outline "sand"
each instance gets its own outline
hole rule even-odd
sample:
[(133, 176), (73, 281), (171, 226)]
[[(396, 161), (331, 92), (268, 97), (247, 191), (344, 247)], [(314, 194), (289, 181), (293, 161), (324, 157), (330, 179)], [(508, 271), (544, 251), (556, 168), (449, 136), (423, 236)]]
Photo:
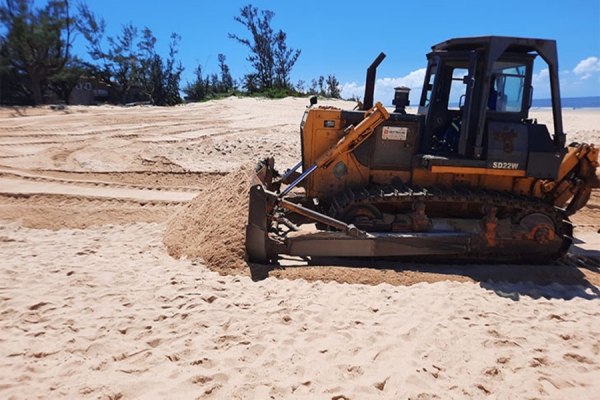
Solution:
[[(169, 108), (137, 107), (70, 107), (65, 110), (35, 109), (0, 109), (0, 359), (0, 398), (9, 398), (309, 398), (348, 399), (379, 398), (594, 398), (600, 389), (600, 239), (600, 194), (595, 190), (589, 205), (576, 216), (576, 242), (565, 261), (549, 266), (387, 264), (348, 262), (344, 267), (323, 265), (308, 267), (296, 260), (287, 260), (287, 267), (267, 272), (267, 278), (253, 281), (242, 250), (245, 171), (259, 158), (274, 154), (281, 169), (295, 164), (299, 157), (298, 126), (307, 99), (233, 99)], [(564, 110), (564, 124), (570, 140), (600, 143), (600, 111)], [(550, 122), (550, 111), (538, 110), (533, 115), (541, 122)], [(350, 108), (352, 103), (336, 101), (327, 103)]]
[(252, 165), (243, 165), (226, 176), (216, 180), (213, 184), (208, 186), (186, 206), (170, 219), (164, 235), (163, 241), (169, 254), (176, 258), (201, 258), (208, 267), (224, 275), (250, 274), (244, 243), (248, 208), (248, 189), (251, 183)]

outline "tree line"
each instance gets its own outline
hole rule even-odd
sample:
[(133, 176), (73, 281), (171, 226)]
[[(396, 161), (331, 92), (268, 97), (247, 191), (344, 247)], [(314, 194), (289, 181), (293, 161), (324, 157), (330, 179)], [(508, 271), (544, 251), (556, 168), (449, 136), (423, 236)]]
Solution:
[[(288, 47), (286, 32), (272, 28), (273, 11), (260, 10), (250, 4), (242, 8), (234, 20), (242, 25), (249, 35), (245, 36), (229, 33), (228, 37), (245, 47), (248, 52), (246, 60), (251, 66), (250, 72), (235, 80), (232, 76), (224, 54), (218, 54), (219, 73), (206, 73), (200, 64), (195, 70), (195, 78), (181, 87), (181, 76), (184, 68), (177, 58), (180, 36), (174, 32), (171, 36), (167, 55), (161, 55), (156, 50), (157, 39), (148, 27), (141, 29), (130, 23), (123, 26), (117, 36), (106, 35), (106, 20), (94, 13), (83, 0), (73, 4), (68, 0), (48, 0), (45, 6), (35, 9), (32, 0), (3, 0), (0, 4), (0, 104), (39, 105), (58, 99), (68, 104), (72, 93), (82, 79), (90, 79), (103, 85), (107, 91), (106, 101), (123, 104), (134, 101), (148, 101), (155, 105), (174, 105), (182, 102), (181, 91), (189, 101), (198, 101), (230, 95), (260, 95), (270, 97), (298, 96), (315, 94), (330, 97), (341, 98), (341, 89), (335, 75), (321, 76), (312, 80), (310, 86), (301, 80), (295, 85), (291, 83), (291, 72), (302, 51)], [(73, 40), (78, 33), (85, 39), (88, 62), (72, 52)]]

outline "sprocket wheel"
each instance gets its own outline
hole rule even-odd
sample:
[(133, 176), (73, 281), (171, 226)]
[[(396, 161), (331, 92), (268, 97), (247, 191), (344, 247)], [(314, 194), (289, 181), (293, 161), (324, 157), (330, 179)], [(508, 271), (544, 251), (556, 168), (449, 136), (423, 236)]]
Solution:
[(370, 204), (357, 204), (351, 206), (343, 213), (339, 219), (344, 222), (355, 225), (358, 229), (367, 229), (372, 226), (375, 220), (380, 220), (382, 216), (381, 212), (374, 206)]

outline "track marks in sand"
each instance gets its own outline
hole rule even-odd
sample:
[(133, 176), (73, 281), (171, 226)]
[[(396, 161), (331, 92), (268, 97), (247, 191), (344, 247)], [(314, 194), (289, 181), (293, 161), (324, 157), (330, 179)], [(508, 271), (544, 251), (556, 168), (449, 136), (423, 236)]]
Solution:
[(149, 188), (115, 187), (107, 188), (108, 184), (92, 184), (92, 187), (86, 186), (70, 185), (66, 185), (61, 182), (38, 182), (25, 184), (21, 179), (0, 178), (0, 182), (2, 186), (0, 193), (8, 196), (12, 195), (16, 197), (35, 194), (50, 195), (61, 195), (111, 199), (130, 199), (149, 202), (153, 201), (174, 202), (185, 202), (194, 198), (197, 193), (191, 192), (152, 190), (142, 190)]
[(98, 226), (112, 224), (128, 224), (136, 222), (164, 222), (184, 205), (179, 202), (146, 201), (121, 199), (108, 199), (61, 195), (34, 194), (30, 195), (8, 196), (0, 194), (0, 221), (19, 221), (24, 226), (32, 228), (56, 230), (66, 228), (74, 228), (83, 229), (94, 225)]
[[(263, 108), (260, 115), (228, 105), (226, 101), (169, 109), (143, 108), (129, 109), (117, 107), (81, 108), (73, 107), (73, 111), (65, 115), (46, 110), (47, 114), (34, 117), (5, 118), (3, 128), (8, 136), (0, 139), (0, 164), (22, 169), (55, 167), (74, 171), (142, 169), (172, 171), (230, 171), (247, 162), (255, 163), (258, 158), (277, 153), (282, 167), (294, 165), (299, 157), (298, 130), (297, 123), (306, 105), (298, 103), (297, 112), (291, 111), (283, 104), (266, 104), (262, 101), (250, 100), (248, 102)], [(288, 121), (280, 119), (283, 111), (295, 116)]]
[[(30, 172), (16, 169), (2, 168), (0, 172), (0, 214), (0, 220), (12, 221), (21, 220), (25, 226), (31, 227), (55, 229), (66, 228), (84, 228), (92, 225), (115, 224), (124, 224), (138, 221), (145, 222), (163, 222), (198, 193), (209, 183), (222, 174), (210, 173), (150, 172), (152, 171), (127, 172), (91, 173), (47, 170)], [(12, 186), (1, 185), (1, 182), (18, 183)]]
[(12, 168), (0, 167), (0, 174), (6, 174), (6, 176), (17, 176), (25, 178), (48, 180), (54, 179), (66, 182), (73, 182), (79, 184), (84, 184), (89, 183), (93, 184), (120, 185), (130, 185), (134, 187), (141, 185), (171, 190), (175, 190), (198, 189), (227, 174), (227, 172), (191, 172), (139, 170), (140, 171), (114, 171), (100, 172), (74, 171), (55, 169), (50, 170), (46, 169), (27, 170)]
[[(43, 167), (44, 163), (54, 162), (57, 167), (64, 166), (71, 169), (104, 168), (111, 166), (116, 169), (117, 155), (111, 155), (102, 150), (109, 148), (123, 154), (121, 162), (129, 163), (125, 156), (166, 156), (177, 164), (184, 165), (186, 169), (196, 169), (203, 166), (210, 168), (219, 163), (220, 152), (215, 152), (211, 157), (210, 150), (203, 153), (195, 151), (177, 151), (182, 147), (197, 147), (203, 151), (207, 140), (232, 141), (238, 138), (262, 138), (263, 144), (272, 142), (278, 145), (286, 135), (297, 139), (297, 124), (279, 122), (268, 115), (279, 112), (270, 108), (265, 110), (259, 125), (248, 125), (248, 121), (256, 117), (251, 114), (245, 115), (234, 112), (229, 114), (231, 107), (224, 105), (205, 105), (198, 107), (194, 105), (178, 110), (139, 109), (131, 110), (118, 108), (106, 109), (91, 109), (84, 113), (76, 112), (59, 116), (51, 112), (44, 116), (32, 118), (8, 118), (2, 128), (4, 135), (0, 139), (0, 153), (7, 157), (0, 157), (0, 164), (5, 161), (6, 165)], [(226, 167), (230, 169), (239, 166), (240, 162), (255, 161), (258, 155), (249, 148), (246, 152), (234, 151), (233, 158)], [(177, 154), (179, 158), (176, 162), (169, 157), (170, 153)], [(291, 131), (292, 135), (277, 133)], [(258, 147), (256, 152), (266, 148)]]
[[(153, 177), (147, 177), (148, 184), (143, 184), (144, 174), (149, 175), (171, 175), (167, 173), (131, 173), (123, 175), (135, 175), (139, 183), (119, 182), (119, 173), (108, 173), (104, 174), (92, 173), (62, 173), (66, 177), (52, 176), (57, 174), (53, 172), (38, 172), (32, 173), (1, 169), (0, 167), (0, 178), (17, 179), (32, 182), (38, 182), (53, 183), (63, 185), (70, 185), (100, 188), (118, 188), (142, 190), (172, 191), (191, 192), (198, 192), (202, 189), (197, 186), (191, 186), (194, 180), (190, 173), (184, 174), (184, 178), (179, 180), (183, 183), (188, 183), (188, 186), (175, 186), (157, 185), (160, 179), (156, 179), (153, 185)], [(207, 174), (206, 181), (213, 174)], [(89, 179), (95, 178), (99, 180)]]
[[(170, 259), (161, 243), (164, 225), (136, 224), (54, 232), (27, 229), (16, 224), (0, 225), (0, 235), (9, 240), (0, 243), (0, 253), (6, 255), (0, 269), (5, 284), (0, 286), (0, 358), (0, 392), (8, 397), (24, 388), (42, 393), (49, 387), (67, 397), (166, 397), (209, 396), (219, 398), (319, 397), (336, 398), (434, 398), (442, 393), (455, 397), (511, 396), (521, 398), (541, 396), (569, 398), (597, 386), (599, 356), (596, 302), (579, 298), (566, 301), (523, 296), (517, 302), (474, 284), (453, 282), (421, 283), (408, 287), (347, 285), (319, 282), (268, 280), (255, 283), (244, 277), (219, 276), (194, 260)], [(21, 380), (20, 386), (10, 386), (2, 377), (16, 374)], [(518, 344), (505, 347), (499, 340)], [(565, 375), (566, 366), (577, 373)], [(99, 386), (83, 382), (104, 382)]]

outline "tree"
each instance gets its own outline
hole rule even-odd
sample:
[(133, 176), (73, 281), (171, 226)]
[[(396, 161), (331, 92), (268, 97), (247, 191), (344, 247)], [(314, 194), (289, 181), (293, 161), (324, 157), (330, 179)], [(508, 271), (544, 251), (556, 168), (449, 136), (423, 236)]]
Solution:
[(0, 103), (5, 104), (25, 104), (29, 105), (33, 104), (29, 82), (25, 72), (17, 70), (11, 67), (7, 42), (4, 37), (0, 37)]
[[(121, 34), (114, 37), (107, 37), (108, 46), (106, 51), (102, 47), (106, 26), (105, 20), (96, 16), (85, 3), (78, 3), (78, 10), (81, 16), (77, 23), (77, 28), (83, 35), (87, 42), (88, 53), (93, 60), (101, 63), (98, 69), (100, 73), (99, 80), (106, 84), (118, 98), (119, 102), (123, 103), (136, 80), (135, 73), (137, 54), (135, 42), (138, 36), (138, 29), (131, 23), (122, 26)], [(118, 85), (111, 84), (114, 79)]]
[(69, 52), (72, 42), (73, 21), (69, 14), (69, 0), (49, 0), (44, 8), (34, 9), (32, 0), (5, 0), (0, 6), (0, 24), (5, 25), (6, 31), (2, 47), (2, 56), (8, 60), (8, 67), (14, 70), (14, 74), (19, 75), (26, 78), (27, 94), (31, 96), (33, 104), (38, 105), (44, 103), (44, 86), (49, 78), (61, 71), (69, 60)]
[(79, 17), (75, 22), (75, 26), (78, 32), (79, 32), (83, 35), (87, 42), (86, 46), (88, 53), (92, 58), (93, 60), (97, 60), (101, 59), (103, 55), (102, 46), (102, 41), (106, 28), (106, 22), (102, 17), (98, 18), (96, 16), (89, 8), (85, 2), (78, 2), (77, 6)]
[(116, 91), (119, 97), (120, 102), (124, 103), (127, 95), (135, 81), (135, 72), (137, 55), (135, 49), (135, 40), (138, 34), (136, 28), (131, 23), (123, 25), (121, 35), (117, 35), (115, 38), (111, 37), (107, 38), (110, 47), (105, 57), (109, 60), (110, 70), (111, 74), (118, 84)]
[(287, 49), (286, 34), (280, 30), (275, 37), (275, 43), (274, 50), (275, 62), (276, 86), (285, 89), (291, 89), (291, 86), (289, 82), (289, 76), (292, 68), (296, 62), (301, 52), (300, 50)]
[(259, 81), (260, 88), (266, 89), (271, 88), (273, 84), (274, 68), (274, 59), (272, 46), (273, 40), (273, 31), (270, 25), (270, 21), (274, 15), (273, 11), (266, 10), (259, 13), (263, 18), (259, 18), (258, 8), (248, 5), (240, 10), (241, 17), (234, 17), (234, 20), (245, 26), (251, 33), (252, 39), (245, 39), (233, 34), (229, 34), (229, 37), (234, 39), (248, 47), (251, 52), (247, 58), (255, 70), (256, 77)]
[[(172, 34), (169, 49), (169, 56), (165, 59), (156, 53), (155, 47), (157, 40), (150, 29), (146, 27), (141, 31), (141, 39), (137, 28), (131, 23), (124, 25), (120, 34), (115, 37), (107, 37), (106, 41), (108, 45), (106, 50), (102, 48), (106, 26), (104, 19), (96, 17), (85, 4), (79, 4), (81, 19), (78, 28), (88, 42), (87, 49), (93, 60), (101, 63), (99, 69), (100, 77), (118, 96), (120, 102), (124, 102), (131, 88), (135, 85), (141, 86), (142, 91), (154, 105), (171, 105), (180, 103), (181, 99), (179, 95), (179, 82), (183, 67), (175, 59), (178, 44), (181, 38), (178, 34)], [(116, 85), (111, 84), (116, 81)]]
[(251, 73), (244, 75), (242, 79), (242, 87), (246, 89), (246, 91), (252, 94), (258, 92), (260, 89), (260, 83), (257, 74)]
[(62, 100), (68, 105), (70, 102), (70, 98), (71, 94), (75, 88), (80, 82), (82, 76), (87, 75), (90, 69), (87, 65), (77, 58), (75, 58), (69, 61), (61, 71), (53, 76), (49, 80), (49, 88)]
[(260, 90), (266, 90), (274, 87), (287, 89), (289, 85), (289, 75), (293, 66), (300, 54), (299, 50), (288, 49), (286, 43), (286, 35), (282, 30), (275, 34), (271, 26), (271, 21), (275, 14), (268, 10), (260, 11), (250, 4), (240, 10), (240, 16), (234, 17), (234, 20), (240, 23), (248, 29), (251, 35), (250, 39), (242, 38), (237, 35), (229, 33), (229, 37), (248, 47), (250, 53), (247, 58), (255, 72), (244, 76), (245, 86), (250, 87), (256, 87)]
[(186, 95), (188, 99), (195, 101), (200, 101), (215, 95), (228, 92), (235, 88), (236, 84), (231, 75), (229, 68), (225, 62), (226, 58), (223, 54), (218, 54), (219, 67), (221, 72), (219, 80), (219, 75), (215, 73), (208, 75), (205, 77), (202, 76), (202, 68), (199, 64), (195, 71), (196, 75), (196, 80), (187, 84), (183, 91)]
[(221, 80), (219, 84), (219, 93), (226, 93), (234, 88), (234, 82), (232, 76), (231, 76), (229, 67), (225, 64), (226, 56), (220, 53), (218, 56), (219, 65), (221, 73)]
[(156, 39), (148, 27), (143, 30), (143, 40), (137, 45), (140, 52), (138, 56), (138, 66), (136, 69), (136, 75), (142, 87), (143, 92), (150, 98), (152, 104), (161, 106), (178, 104), (182, 102), (179, 92), (179, 85), (181, 74), (184, 69), (181, 64), (176, 62), (175, 57), (177, 53), (177, 46), (181, 37), (174, 33), (171, 36), (171, 42), (169, 46), (169, 57), (165, 60), (155, 52)]
[(341, 87), (335, 75), (330, 75), (326, 78), (322, 75), (317, 79), (313, 79), (311, 83), (311, 87), (308, 91), (309, 94), (315, 94), (321, 96), (335, 98), (341, 98)]
[(324, 96), (326, 95), (324, 87), (325, 78), (321, 75), (317, 80), (313, 79), (312, 80), (311, 84), (311, 88), (309, 91), (310, 94), (314, 94)]
[(327, 87), (326, 91), (326, 95), (327, 97), (336, 98), (341, 98), (341, 88), (339, 82), (335, 76), (336, 75), (328, 75), (326, 82)]
[(304, 80), (300, 79), (297, 83), (296, 86), (296, 90), (301, 93), (305, 93), (306, 89), (305, 84), (306, 86), (306, 82)]
[(208, 89), (208, 78), (204, 79), (202, 75), (202, 68), (199, 64), (195, 71), (196, 76), (196, 80), (191, 83), (188, 82), (186, 86), (182, 90), (190, 100), (195, 101), (200, 101), (205, 99), (207, 95)]

